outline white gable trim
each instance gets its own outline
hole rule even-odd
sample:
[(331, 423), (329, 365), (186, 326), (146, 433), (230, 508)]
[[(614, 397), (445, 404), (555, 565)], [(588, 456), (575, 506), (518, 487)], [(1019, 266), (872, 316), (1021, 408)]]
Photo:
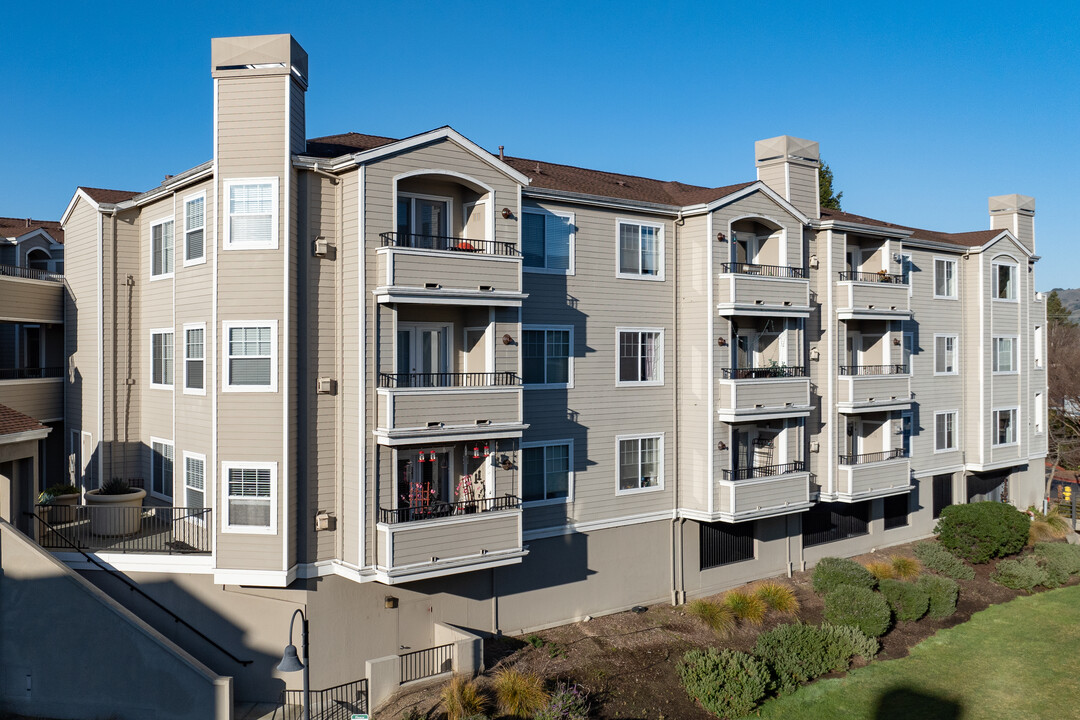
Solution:
[(979, 246), (972, 246), (973, 252), (984, 252), (988, 251), (997, 244), (1005, 240), (1011, 241), (1015, 248), (1027, 258), (1034, 257), (1034, 253), (1023, 246), (1010, 230), (1005, 229), (991, 240), (983, 245)]
[(60, 219), (61, 226), (66, 224), (77, 203), (80, 199), (84, 201), (97, 211), (101, 211), (101, 206), (86, 193), (82, 188), (78, 188), (72, 198)]
[(759, 180), (746, 187), (731, 194), (710, 202), (706, 206), (706, 211), (712, 211), (730, 204), (757, 192), (761, 192), (777, 203), (781, 207), (804, 225), (810, 224), (810, 219), (804, 214), (763, 182)]

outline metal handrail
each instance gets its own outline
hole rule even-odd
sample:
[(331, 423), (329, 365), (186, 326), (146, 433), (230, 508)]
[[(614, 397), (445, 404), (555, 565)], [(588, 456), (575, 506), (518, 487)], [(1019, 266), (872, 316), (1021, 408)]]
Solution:
[(520, 498), (508, 494), (500, 497), (453, 502), (435, 501), (426, 506), (395, 508), (397, 509), (379, 508), (379, 523), (392, 524), (458, 516), (469, 514), (519, 509), (521, 505)]
[(762, 478), (800, 472), (805, 472), (806, 466), (804, 459), (793, 462), (745, 468), (739, 468), (734, 470), (722, 469), (723, 480), (727, 481), (736, 480), (734, 481)]
[(748, 263), (721, 263), (721, 273), (730, 273), (752, 275), (763, 277), (807, 279), (808, 275), (807, 269), (802, 267), (766, 265)]
[(727, 379), (754, 379), (800, 377), (807, 377), (806, 366), (769, 366), (771, 367), (722, 368), (722, 378)]
[(502, 372), (434, 373), (379, 373), (379, 387), (386, 388), (427, 388), (450, 387), (457, 388), (466, 387), (521, 386), (521, 378), (511, 371)]
[(446, 644), (400, 655), (400, 685), (413, 681), (453, 671), (453, 644)]
[(840, 281), (850, 281), (879, 283), (906, 284), (907, 280), (904, 274), (881, 272), (865, 272), (845, 270), (846, 271), (839, 271)]
[(894, 448), (893, 450), (860, 454), (843, 454), (839, 455), (839, 464), (844, 465), (857, 465), (874, 463), (894, 459), (905, 458), (907, 455), (903, 448)]
[(180, 555), (209, 555), (212, 550), (212, 510), (208, 508), (189, 508), (162, 506), (120, 507), (83, 505), (37, 505), (36, 510), (43, 515), (49, 516), (55, 524), (52, 529), (58, 533), (63, 530), (64, 545), (57, 545), (51, 542), (52, 536), (47, 532), (38, 538), (38, 544), (45, 549), (58, 549), (72, 543), (87, 550), (108, 552)]
[(428, 250), (448, 251), (516, 257), (520, 255), (516, 245), (502, 241), (480, 240), (461, 237), (429, 235), (394, 232), (384, 232), (380, 234), (382, 247), (399, 247)]
[(276, 720), (279, 708), (282, 713), (282, 720), (348, 720), (358, 714), (368, 713), (368, 682), (366, 678), (321, 690), (311, 690), (309, 694), (311, 706), (309, 715), (304, 715), (303, 698), (303, 690), (282, 690), (279, 703), (272, 718)]
[(59, 378), (63, 376), (63, 367), (41, 367), (39, 368), (0, 368), (0, 380), (15, 380), (30, 379)]
[(876, 375), (899, 375), (908, 373), (908, 366), (905, 364), (893, 364), (889, 365), (845, 365), (839, 366), (839, 374), (845, 376)]
[(31, 268), (6, 265), (0, 265), (0, 276), (57, 282), (64, 282), (64, 275), (47, 271)]

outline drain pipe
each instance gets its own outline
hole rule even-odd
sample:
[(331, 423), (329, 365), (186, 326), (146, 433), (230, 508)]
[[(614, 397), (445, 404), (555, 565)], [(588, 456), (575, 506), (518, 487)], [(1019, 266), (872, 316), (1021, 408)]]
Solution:
[(672, 605), (678, 605), (685, 602), (683, 547), (682, 538), (685, 519), (679, 518), (679, 487), (680, 483), (678, 442), (679, 432), (678, 402), (679, 370), (678, 336), (679, 330), (678, 291), (678, 247), (679, 230), (685, 223), (681, 208), (673, 224), (673, 272), (672, 295), (673, 341), (669, 344), (673, 349), (673, 370), (672, 401), (673, 437), (671, 446), (674, 450), (673, 459), (674, 472), (673, 493), (673, 508), (671, 532), (672, 598)]

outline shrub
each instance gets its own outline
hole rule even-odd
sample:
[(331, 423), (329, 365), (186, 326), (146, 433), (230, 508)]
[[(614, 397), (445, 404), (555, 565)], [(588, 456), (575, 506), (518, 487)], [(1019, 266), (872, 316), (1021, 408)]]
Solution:
[(999, 562), (995, 571), (991, 576), (991, 580), (1009, 588), (1030, 590), (1039, 585), (1044, 585), (1052, 581), (1035, 556), (1028, 556), (1020, 560), (1006, 559)]
[(762, 625), (767, 611), (767, 606), (763, 600), (756, 595), (745, 589), (738, 589), (727, 592), (723, 599), (724, 606), (730, 610), (737, 618), (753, 625)]
[(848, 658), (855, 655), (860, 656), (869, 661), (877, 654), (880, 648), (880, 644), (876, 638), (868, 636), (855, 627), (824, 624), (821, 628), (826, 635), (827, 642), (840, 647), (847, 653)]
[(455, 675), (443, 688), (440, 694), (441, 707), (446, 714), (449, 720), (463, 720), (469, 717), (484, 713), (488, 703), (487, 698), (483, 695), (475, 681), (464, 675)]
[(705, 600), (695, 600), (688, 604), (687, 610), (690, 614), (700, 619), (720, 635), (726, 637), (733, 631), (736, 625), (735, 615), (729, 607)]
[(1034, 545), (1040, 542), (1064, 538), (1067, 534), (1070, 528), (1069, 522), (1061, 512), (1060, 508), (1056, 506), (1052, 508), (1045, 514), (1032, 506), (1027, 511), (1031, 519), (1029, 529), (1028, 545)]
[(765, 603), (772, 610), (785, 614), (792, 615), (798, 613), (800, 604), (792, 587), (778, 581), (770, 580), (760, 583), (755, 590), (755, 595)]
[(542, 680), (535, 675), (527, 674), (513, 668), (502, 668), (494, 674), (493, 687), (498, 708), (503, 715), (522, 718), (530, 717), (548, 703), (548, 696), (544, 689)]
[(587, 694), (584, 689), (577, 685), (559, 682), (549, 698), (547, 705), (534, 716), (534, 720), (587, 720), (590, 712)]
[(953, 554), (936, 542), (925, 542), (914, 545), (914, 553), (924, 566), (929, 569), (951, 578), (966, 580), (972, 580), (975, 576), (974, 570)]
[(896, 616), (898, 620), (917, 620), (926, 614), (929, 606), (929, 593), (915, 584), (899, 580), (887, 579), (880, 582), (880, 589)]
[(930, 617), (939, 619), (947, 617), (955, 613), (959, 590), (959, 586), (956, 581), (946, 577), (931, 575), (921, 575), (915, 584), (928, 594), (929, 600), (928, 613)]
[(913, 580), (919, 576), (921, 568), (918, 560), (909, 557), (897, 555), (890, 558), (891, 564), (896, 578), (904, 580)]
[(791, 692), (801, 683), (806, 682), (826, 673), (847, 668), (853, 655), (860, 655), (870, 659), (878, 651), (877, 639), (869, 638), (854, 627), (825, 625), (817, 627), (795, 623), (780, 626), (759, 635), (753, 653), (765, 661), (774, 674), (781, 693)]
[(877, 581), (873, 574), (857, 562), (847, 559), (828, 557), (822, 559), (815, 568), (813, 572), (813, 590), (818, 593), (829, 593), (844, 585), (859, 587), (871, 590), (876, 587)]
[(709, 648), (705, 650), (692, 650), (686, 653), (676, 669), (683, 685), (690, 697), (698, 701), (708, 711), (720, 717), (741, 717), (750, 713), (765, 696), (771, 683), (770, 672), (763, 661), (745, 653), (727, 649)]
[(943, 546), (957, 556), (977, 564), (986, 563), (992, 558), (1010, 555), (1020, 552), (1027, 543), (1030, 523), (1028, 516), (1007, 503), (993, 502), (979, 502), (968, 504), (944, 507), (935, 530)]
[(872, 637), (879, 637), (887, 631), (891, 620), (891, 612), (888, 604), (883, 596), (865, 587), (842, 586), (826, 595), (824, 616), (829, 623), (835, 625), (847, 625), (857, 628), (866, 635)]
[(891, 579), (896, 577), (895, 571), (891, 562), (884, 560), (878, 560), (867, 563), (864, 567), (876, 578), (880, 581), (884, 579)]
[(1080, 574), (1080, 546), (1063, 543), (1036, 543), (1034, 547), (1034, 554), (1045, 561), (1048, 571), (1052, 563), (1069, 575)]

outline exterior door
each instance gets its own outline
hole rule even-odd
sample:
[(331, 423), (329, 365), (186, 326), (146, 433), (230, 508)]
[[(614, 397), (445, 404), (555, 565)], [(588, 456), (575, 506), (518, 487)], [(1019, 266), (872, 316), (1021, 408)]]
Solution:
[(409, 508), (410, 512), (404, 520), (419, 519), (451, 514), (448, 504), (454, 502), (451, 481), (453, 466), (453, 458), (449, 448), (399, 450), (397, 457), (398, 491), (397, 504), (399, 509)]
[(399, 379), (398, 386), (429, 387), (442, 385), (449, 380), (442, 375), (448, 372), (447, 331), (445, 326), (403, 325), (398, 328), (397, 357), (397, 372), (408, 377)]
[(846, 426), (846, 450), (848, 455), (857, 456), (860, 452), (861, 442), (860, 438), (861, 430), (861, 422), (855, 418), (848, 418)]

